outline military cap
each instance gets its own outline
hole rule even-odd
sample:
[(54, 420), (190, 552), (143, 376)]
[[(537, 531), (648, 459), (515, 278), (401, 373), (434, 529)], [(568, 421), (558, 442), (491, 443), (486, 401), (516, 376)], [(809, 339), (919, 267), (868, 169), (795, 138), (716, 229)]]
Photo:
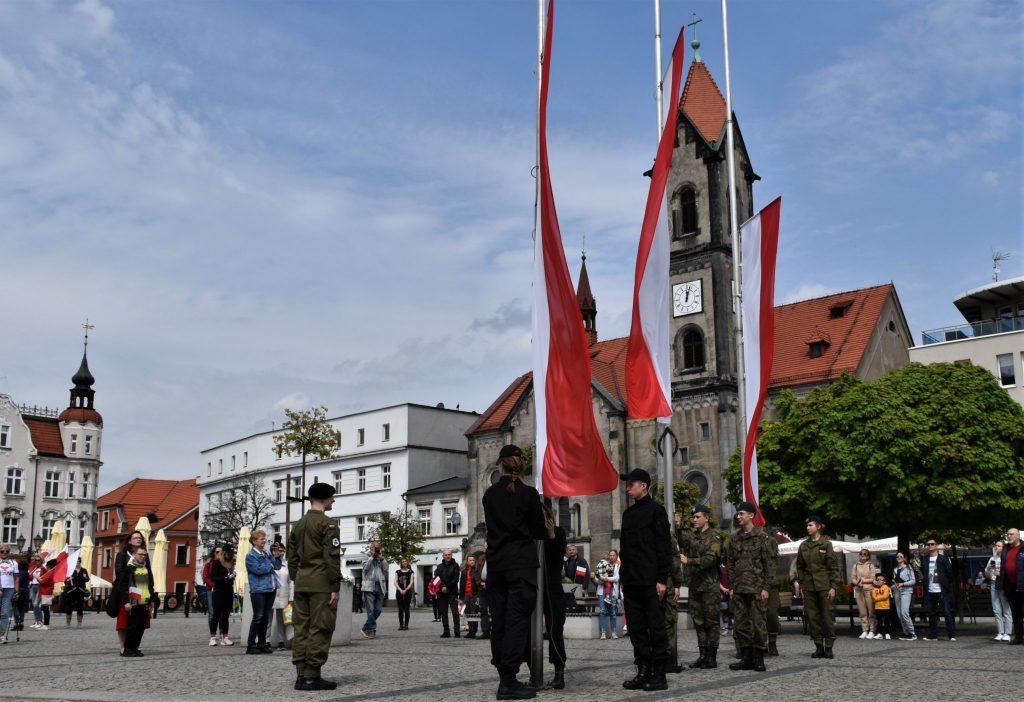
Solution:
[(744, 501), (739, 503), (736, 507), (736, 512), (743, 511), (748, 512), (753, 514), (757, 514), (757, 507), (752, 503), (748, 501)]
[(812, 514), (807, 516), (805, 520), (805, 524), (813, 522), (820, 525), (825, 524), (823, 520), (820, 516), (816, 514)]
[(333, 496), (336, 491), (334, 487), (326, 483), (313, 483), (308, 489), (307, 493), (310, 499), (324, 500)]
[(711, 515), (712, 513), (711, 509), (707, 506), (703, 504), (698, 504), (693, 507), (692, 514), (703, 513), (708, 514), (706, 515)]
[(499, 453), (498, 459), (501, 460), (510, 457), (522, 457), (523, 455), (522, 451), (517, 445), (509, 444), (502, 447)]
[(634, 469), (628, 474), (620, 474), (620, 480), (625, 482), (636, 481), (642, 482), (650, 486), (652, 482), (650, 474), (646, 471), (642, 469)]

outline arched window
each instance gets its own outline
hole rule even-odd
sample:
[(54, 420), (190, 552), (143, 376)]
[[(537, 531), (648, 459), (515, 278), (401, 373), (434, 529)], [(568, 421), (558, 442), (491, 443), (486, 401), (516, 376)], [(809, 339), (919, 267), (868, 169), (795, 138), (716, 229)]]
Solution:
[(684, 236), (695, 235), (698, 231), (697, 202), (696, 190), (691, 186), (684, 186), (676, 191), (671, 199), (670, 206), (672, 233), (676, 239)]
[(682, 352), (683, 362), (682, 366), (684, 370), (697, 369), (703, 368), (705, 364), (704, 355), (704, 340), (703, 335), (698, 328), (692, 327), (683, 332), (682, 341)]
[(694, 485), (699, 490), (698, 501), (702, 503), (706, 502), (710, 494), (710, 484), (705, 474), (699, 471), (692, 471), (685, 476), (684, 480)]

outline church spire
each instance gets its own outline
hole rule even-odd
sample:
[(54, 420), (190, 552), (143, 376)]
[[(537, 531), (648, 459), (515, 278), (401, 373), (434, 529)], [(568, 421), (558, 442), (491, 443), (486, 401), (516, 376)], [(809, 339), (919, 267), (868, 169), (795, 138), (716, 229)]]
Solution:
[(577, 291), (577, 296), (589, 347), (597, 342), (596, 317), (597, 313), (596, 300), (592, 293), (586, 266), (585, 248), (580, 256), (582, 261)]
[(72, 379), (74, 386), (70, 391), (70, 404), (59, 416), (60, 421), (76, 421), (84, 423), (89, 422), (102, 426), (103, 422), (102, 418), (94, 407), (94, 400), (95, 392), (92, 387), (96, 380), (88, 367), (87, 351), (89, 331), (95, 327), (86, 320), (86, 324), (82, 325), (85, 330), (85, 337), (83, 347), (83, 356), (79, 367)]

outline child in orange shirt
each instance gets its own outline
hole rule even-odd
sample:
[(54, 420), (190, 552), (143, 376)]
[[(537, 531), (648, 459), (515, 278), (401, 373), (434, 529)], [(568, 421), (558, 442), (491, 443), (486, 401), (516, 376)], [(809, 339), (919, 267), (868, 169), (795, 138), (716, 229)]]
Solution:
[(884, 575), (877, 575), (874, 584), (871, 595), (878, 624), (878, 633), (873, 637), (879, 639), (883, 638), (889, 641), (893, 622), (892, 618), (893, 610), (891, 604), (891, 592)]

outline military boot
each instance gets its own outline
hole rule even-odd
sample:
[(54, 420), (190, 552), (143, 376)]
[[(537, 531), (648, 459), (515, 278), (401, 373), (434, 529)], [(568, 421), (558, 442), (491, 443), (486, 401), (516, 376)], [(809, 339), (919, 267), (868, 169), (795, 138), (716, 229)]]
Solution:
[(337, 682), (326, 680), (319, 676), (314, 678), (305, 678), (301, 690), (306, 691), (333, 690), (337, 688)]
[(816, 649), (814, 653), (810, 656), (815, 659), (826, 658), (825, 650), (821, 642), (815, 644)]
[(659, 691), (668, 689), (667, 681), (665, 675), (666, 666), (664, 662), (653, 663), (651, 675), (648, 681), (643, 685), (642, 689), (646, 691)]
[(741, 660), (729, 665), (730, 670), (736, 671), (753, 669), (753, 649), (749, 647), (743, 647), (741, 650)]
[(752, 669), (758, 672), (766, 672), (766, 667), (764, 661), (764, 651), (759, 648), (753, 648), (753, 664)]
[(304, 677), (302, 673), (302, 665), (296, 665), (296, 670), (297, 676), (296, 681), (294, 685), (294, 690), (301, 690), (304, 682)]
[(548, 683), (548, 687), (559, 690), (564, 689), (565, 685), (564, 678), (564, 670), (560, 669), (555, 669), (553, 679)]
[(650, 680), (652, 673), (651, 664), (645, 660), (637, 663), (637, 673), (635, 677), (623, 682), (623, 688), (632, 690), (641, 689)]
[(773, 636), (769, 638), (768, 653), (771, 656), (779, 656), (779, 652), (777, 647), (776, 638)]
[(514, 675), (501, 675), (498, 689), (496, 695), (496, 700), (506, 700), (533, 699), (536, 695), (536, 691), (531, 687), (524, 685), (518, 681)]
[(825, 646), (824, 649), (824, 657), (827, 659), (832, 659), (834, 658), (832, 646)]
[(717, 668), (717, 647), (712, 647), (710, 646), (706, 648), (706, 655), (705, 659), (701, 665), (701, 669), (712, 669)]
[(699, 646), (699, 657), (693, 662), (688, 666), (691, 668), (701, 668), (707, 656), (707, 648), (703, 646)]

